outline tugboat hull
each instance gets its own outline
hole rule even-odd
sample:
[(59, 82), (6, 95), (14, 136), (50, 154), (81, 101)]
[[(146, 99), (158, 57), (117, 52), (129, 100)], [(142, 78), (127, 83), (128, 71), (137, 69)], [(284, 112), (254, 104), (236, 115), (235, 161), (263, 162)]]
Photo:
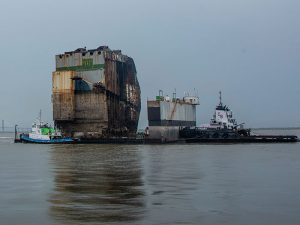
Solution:
[(282, 143), (297, 142), (299, 141), (297, 136), (248, 136), (250, 137), (230, 138), (189, 138), (185, 139), (186, 144), (187, 143)]
[(293, 135), (251, 135), (250, 130), (244, 129), (240, 130), (218, 129), (212, 129), (204, 130), (197, 128), (191, 128), (187, 127), (180, 130), (179, 134), (181, 139), (182, 139), (187, 143), (271, 143), (278, 142), (276, 143), (285, 142), (298, 142), (298, 137)]
[(47, 140), (35, 139), (31, 138), (27, 135), (25, 134), (21, 134), (20, 137), (20, 142), (27, 143), (45, 144), (64, 144), (73, 143), (76, 141), (73, 139), (68, 137), (66, 138), (62, 138)]

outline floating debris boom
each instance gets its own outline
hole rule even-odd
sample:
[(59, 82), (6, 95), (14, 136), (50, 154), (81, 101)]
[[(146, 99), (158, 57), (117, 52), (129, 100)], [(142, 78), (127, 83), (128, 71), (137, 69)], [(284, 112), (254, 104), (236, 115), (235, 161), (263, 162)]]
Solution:
[(53, 74), (52, 81), (53, 86), (52, 89), (53, 115), (56, 126), (65, 134), (70, 136), (91, 139), (131, 136), (135, 135), (137, 128), (141, 106), (140, 93), (140, 87), (137, 78), (136, 68), (133, 59), (127, 56), (122, 54), (120, 50), (111, 50), (106, 46), (102, 46), (96, 49), (88, 50), (85, 48), (80, 48), (74, 51), (64, 53), (56, 56), (56, 70)]

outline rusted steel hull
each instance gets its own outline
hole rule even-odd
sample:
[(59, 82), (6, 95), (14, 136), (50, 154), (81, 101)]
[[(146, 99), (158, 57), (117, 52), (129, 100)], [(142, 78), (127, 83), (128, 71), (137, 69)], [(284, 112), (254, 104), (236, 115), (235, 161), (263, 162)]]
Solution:
[(67, 52), (61, 55), (56, 55), (56, 70), (53, 74), (53, 93), (52, 97), (53, 107), (53, 115), (55, 123), (62, 131), (66, 135), (74, 137), (89, 139), (97, 139), (115, 137), (134, 136), (137, 129), (141, 105), (140, 93), (140, 89), (135, 66), (133, 59), (121, 53), (121, 51), (113, 51), (104, 46), (94, 50), (78, 49), (72, 52)]

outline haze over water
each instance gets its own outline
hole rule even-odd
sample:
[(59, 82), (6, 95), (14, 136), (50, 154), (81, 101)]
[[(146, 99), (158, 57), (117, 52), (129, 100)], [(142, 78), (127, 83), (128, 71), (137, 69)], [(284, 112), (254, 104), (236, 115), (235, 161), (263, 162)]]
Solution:
[[(11, 138), (2, 138), (9, 136), (1, 134), (0, 143), (0, 224), (190, 224), (251, 224), (276, 225), (300, 223), (300, 183), (299, 179), (300, 161), (299, 143), (285, 144), (182, 145), (47, 145), (13, 144)], [(300, 130), (290, 130), (283, 132), (300, 135)], [(254, 131), (266, 133), (279, 133), (284, 131)]]
[(134, 59), (142, 92), (142, 107), (139, 128), (147, 127), (146, 98), (154, 99), (160, 88), (171, 97), (176, 88), (177, 97), (183, 97), (185, 91), (194, 94), (194, 88), (199, 95), (201, 104), (197, 110), (197, 118), (198, 124), (206, 123), (210, 120), (215, 106), (218, 102), (218, 91), (223, 90), (224, 103), (232, 109), (235, 117), (240, 123), (244, 122), (250, 127), (300, 127), (298, 113), (300, 109), (298, 102), (300, 77), (299, 57), (300, 45), (300, 33), (299, 0), (245, 0), (241, 1), (233, 0), (163, 0), (142, 1), (138, 0), (115, 1), (95, 0), (84, 1), (64, 0), (28, 0), (24, 1), (10, 0), (0, 0), (0, 23), (1, 27), (0, 46), (1, 50), (0, 61), (2, 84), (0, 90), (0, 120), (4, 119), (6, 125), (12, 127), (17, 124), (21, 127), (29, 127), (41, 108), (45, 120), (51, 123), (52, 117), (51, 93), (52, 89), (52, 73), (55, 69), (55, 55), (83, 47), (93, 49), (106, 44), (112, 49), (121, 49), (123, 53)]
[[(55, 69), (55, 55), (82, 47), (93, 49), (105, 44), (114, 49), (120, 49), (135, 60), (142, 92), (142, 107), (139, 128), (147, 127), (146, 100), (154, 98), (160, 88), (171, 97), (176, 87), (178, 98), (185, 92), (198, 92), (201, 104), (197, 110), (197, 125), (208, 122), (218, 101), (218, 91), (223, 90), (225, 104), (231, 107), (238, 122), (244, 122), (250, 127), (299, 127), (300, 69), (299, 65), (300, 33), (299, 0), (249, 0), (241, 1), (201, 0), (143, 1), (137, 0), (115, 1), (93, 0), (86, 1), (56, 0), (30, 1), (0, 0), (0, 23), (1, 27), (0, 44), (1, 51), (0, 60), (2, 84), (0, 90), (0, 121), (5, 119), (5, 126), (13, 129), (16, 123), (22, 128), (29, 127), (41, 108), (45, 121), (52, 122), (52, 73)], [(143, 224), (148, 225), (164, 224), (239, 225), (300, 225), (300, 182), (299, 178), (300, 164), (300, 144), (168, 145), (46, 145), (14, 144), (11, 135), (0, 133), (0, 225), (32, 224), (45, 225)], [(280, 132), (300, 135), (300, 130), (276, 131), (254, 131), (267, 133)]]

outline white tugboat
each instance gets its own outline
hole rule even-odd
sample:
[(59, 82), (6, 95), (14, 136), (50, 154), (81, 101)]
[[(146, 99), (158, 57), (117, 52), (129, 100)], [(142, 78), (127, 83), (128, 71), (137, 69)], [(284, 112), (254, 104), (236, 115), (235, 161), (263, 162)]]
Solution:
[(233, 118), (233, 112), (225, 105), (223, 105), (222, 98), (222, 93), (220, 90), (219, 95), (219, 101), (220, 99), (219, 105), (216, 106), (215, 111), (215, 112), (212, 119), (211, 120), (209, 125), (204, 125), (200, 126), (200, 128), (207, 129), (211, 129), (222, 130), (220, 129), (227, 130), (234, 130), (245, 136), (249, 136), (250, 134), (250, 129), (244, 129), (243, 127), (244, 123), (238, 124), (237, 123), (236, 119)]
[(20, 136), (20, 140), (21, 142), (34, 143), (44, 143), (48, 144), (61, 143), (71, 143), (75, 140), (69, 137), (63, 137), (60, 131), (56, 129), (53, 128), (46, 123), (41, 120), (41, 111), (39, 117), (33, 124), (31, 130), (31, 132), (27, 134), (21, 134)]
[(298, 142), (298, 137), (294, 135), (251, 135), (251, 129), (243, 129), (243, 123), (238, 125), (236, 121), (233, 117), (232, 111), (228, 107), (222, 103), (222, 95), (219, 91), (220, 96), (220, 100), (219, 105), (216, 106), (214, 115), (209, 124), (198, 127), (185, 127), (180, 130), (180, 138), (184, 140), (184, 142), (189, 143), (200, 142), (204, 143), (211, 142), (211, 143), (226, 142), (250, 143), (257, 142)]
[(225, 105), (223, 105), (222, 100), (222, 94), (220, 90), (219, 94), (220, 94), (219, 98), (220, 100), (219, 104), (216, 108), (213, 117), (210, 122), (210, 128), (221, 129), (235, 129), (240, 125), (237, 125), (237, 123), (235, 119), (233, 119), (233, 114), (231, 110)]
[(244, 129), (242, 125), (245, 123), (237, 124), (236, 120), (233, 118), (233, 114), (231, 110), (227, 106), (223, 104), (222, 99), (222, 94), (220, 90), (219, 95), (219, 101), (220, 99), (219, 105), (216, 106), (215, 111), (211, 120), (209, 124), (204, 124), (199, 127), (192, 128), (188, 127), (183, 128), (180, 133), (181, 137), (187, 138), (208, 139), (210, 140), (215, 139), (236, 139), (242, 137), (246, 137), (250, 136), (250, 129)]

